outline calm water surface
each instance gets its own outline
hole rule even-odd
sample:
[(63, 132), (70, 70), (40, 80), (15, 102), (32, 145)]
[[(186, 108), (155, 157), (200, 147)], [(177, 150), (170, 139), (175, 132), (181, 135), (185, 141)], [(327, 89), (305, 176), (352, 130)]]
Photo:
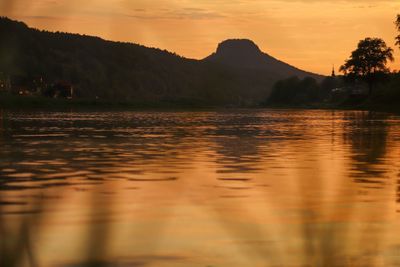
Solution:
[(79, 266), (191, 266), (195, 267), (276, 266), (400, 266), (400, 117), (391, 114), (351, 111), (299, 111), (240, 110), (217, 112), (2, 112), (0, 118), (0, 265), (60, 267)]

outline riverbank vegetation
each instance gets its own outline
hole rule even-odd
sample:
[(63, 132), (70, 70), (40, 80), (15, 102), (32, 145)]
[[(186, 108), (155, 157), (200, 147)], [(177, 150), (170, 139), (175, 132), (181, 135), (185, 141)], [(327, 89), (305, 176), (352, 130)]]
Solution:
[[(164, 50), (146, 47), (138, 44), (108, 41), (97, 37), (68, 33), (43, 31), (28, 27), (25, 23), (12, 20), (0, 16), (0, 91), (23, 97), (46, 97), (50, 99), (68, 98), (98, 102), (109, 102), (150, 103), (155, 106), (170, 103), (186, 106), (191, 103), (195, 106), (255, 106), (269, 95), (272, 86), (276, 81), (295, 75), (300, 77), (311, 76), (319, 80), (322, 76), (300, 70), (261, 52), (255, 44), (248, 40), (228, 40), (221, 43), (215, 53), (202, 60), (189, 59)], [(249, 65), (243, 66), (242, 61), (248, 54), (253, 56), (249, 61)]]
[[(240, 48), (236, 53), (225, 53), (218, 50), (214, 60), (190, 60), (166, 51), (133, 44), (106, 41), (99, 38), (58, 32), (53, 33), (29, 28), (23, 23), (1, 17), (0, 22), (0, 35), (5, 36), (0, 43), (0, 108), (67, 108), (72, 107), (107, 108), (195, 108), (262, 107), (338, 108), (400, 110), (400, 73), (389, 69), (387, 65), (394, 60), (393, 51), (381, 38), (366, 38), (360, 41), (355, 49), (340, 68), (340, 76), (333, 70), (331, 76), (324, 77), (301, 71), (275, 59), (260, 51), (256, 45), (249, 41), (233, 40), (227, 42), (230, 50)], [(400, 14), (395, 22), (399, 35), (395, 37), (396, 45), (400, 47)], [(249, 66), (244, 67), (239, 63), (246, 59)], [(233, 58), (239, 52), (241, 57)]]
[[(264, 104), (266, 106), (278, 106), (283, 107), (287, 106), (333, 108), (349, 108), (391, 110), (400, 111), (400, 72), (396, 71), (392, 71), (388, 68), (387, 64), (394, 61), (393, 50), (381, 38), (371, 38), (367, 37), (359, 42), (356, 48), (340, 68), (340, 72), (344, 75), (336, 76), (334, 70), (331, 77), (327, 77), (320, 83), (311, 78), (306, 78), (302, 80), (295, 77), (279, 81), (274, 85), (272, 92)], [(395, 24), (397, 29), (400, 33), (400, 15), (398, 15)], [(395, 37), (396, 43), (400, 48), (400, 35)]]

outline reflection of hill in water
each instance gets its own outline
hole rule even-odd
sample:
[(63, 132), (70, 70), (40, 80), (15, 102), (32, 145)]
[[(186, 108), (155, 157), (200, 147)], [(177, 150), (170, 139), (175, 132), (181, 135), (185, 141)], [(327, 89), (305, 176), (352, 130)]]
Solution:
[(160, 265), (187, 266), (230, 266), (267, 265), (302, 266), (309, 264), (324, 266), (358, 266), (380, 266), (374, 263), (380, 260), (395, 262), (398, 228), (398, 176), (400, 167), (395, 158), (399, 150), (400, 122), (397, 117), (363, 112), (233, 110), (217, 112), (164, 112), (9, 113), (3, 115), (0, 139), (0, 236), (0, 266), (45, 265), (55, 261), (57, 266), (111, 266), (116, 262), (130, 266), (156, 266)]
[(260, 155), (259, 146), (264, 145), (264, 140), (259, 137), (264, 133), (261, 127), (263, 118), (257, 116), (257, 113), (240, 116), (225, 114), (225, 119), (216, 124), (213, 134), (216, 145), (215, 150), (217, 154), (216, 162), (220, 166), (219, 173), (224, 174), (229, 174), (253, 172), (262, 170), (261, 166), (262, 156)]

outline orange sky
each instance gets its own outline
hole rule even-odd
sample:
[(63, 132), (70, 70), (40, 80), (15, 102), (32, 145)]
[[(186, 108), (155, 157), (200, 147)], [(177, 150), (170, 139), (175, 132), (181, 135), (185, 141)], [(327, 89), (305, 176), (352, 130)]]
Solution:
[(262, 50), (279, 59), (306, 70), (329, 75), (333, 64), (340, 66), (354, 48), (359, 40), (365, 37), (382, 37), (390, 47), (395, 48), (397, 61), (391, 67), (400, 70), (400, 50), (394, 47), (394, 38), (396, 34), (393, 22), (397, 13), (400, 13), (400, 1), (372, 0), (83, 0), (0, 0), (0, 15), (24, 21), (31, 26), (41, 29), (65, 31), (99, 36), (107, 39), (134, 42), (175, 52), (186, 57), (200, 59), (212, 53), (220, 41), (230, 38), (249, 38), (256, 42)]

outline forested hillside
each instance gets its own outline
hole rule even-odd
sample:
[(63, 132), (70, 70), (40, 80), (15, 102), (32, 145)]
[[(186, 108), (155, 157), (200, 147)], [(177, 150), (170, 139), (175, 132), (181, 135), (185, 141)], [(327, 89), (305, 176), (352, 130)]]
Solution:
[(97, 37), (57, 32), (55, 33), (33, 29), (21, 22), (17, 22), (6, 18), (0, 18), (0, 78), (3, 82), (8, 81), (12, 90), (50, 96), (55, 96), (55, 86), (60, 84), (72, 87), (71, 93), (75, 98), (102, 99), (113, 101), (152, 102), (171, 102), (204, 105), (253, 105), (265, 99), (269, 95), (272, 85), (279, 79), (286, 78), (293, 73), (277, 73), (278, 69), (273, 71), (263, 68), (255, 68), (249, 71), (210, 60), (193, 60), (184, 58), (164, 50), (149, 48), (136, 44), (107, 41)]

